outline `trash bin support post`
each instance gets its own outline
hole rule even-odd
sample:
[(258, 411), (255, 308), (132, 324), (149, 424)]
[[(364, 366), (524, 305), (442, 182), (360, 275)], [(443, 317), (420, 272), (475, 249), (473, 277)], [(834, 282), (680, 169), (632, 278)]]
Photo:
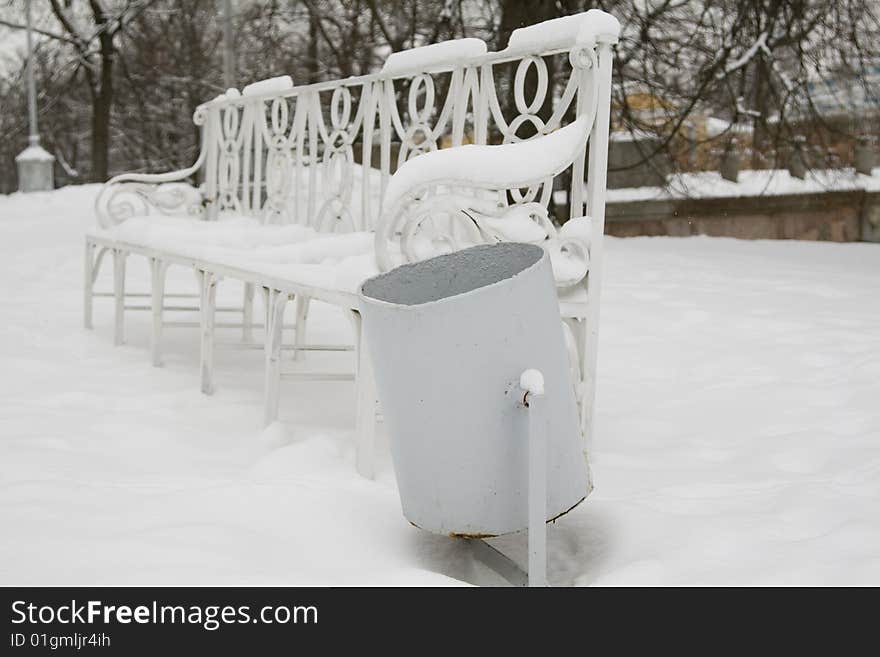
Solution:
[(522, 373), (519, 385), (523, 392), (522, 405), (528, 413), (528, 464), (527, 483), (528, 529), (527, 543), (528, 559), (526, 571), (504, 553), (481, 539), (471, 539), (474, 556), (485, 565), (515, 586), (544, 587), (548, 586), (546, 575), (547, 562), (546, 517), (547, 493), (547, 416), (544, 395), (544, 379), (539, 371), (531, 369)]
[(524, 391), (523, 404), (527, 407), (529, 425), (528, 442), (528, 587), (543, 587), (547, 585), (546, 577), (547, 557), (546, 523), (547, 471), (546, 446), (547, 422), (542, 375), (536, 370), (528, 370), (522, 374), (520, 384)]

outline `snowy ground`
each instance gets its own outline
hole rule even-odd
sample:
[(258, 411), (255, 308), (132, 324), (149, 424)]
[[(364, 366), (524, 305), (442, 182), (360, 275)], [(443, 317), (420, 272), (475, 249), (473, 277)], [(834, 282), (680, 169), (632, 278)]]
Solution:
[[(198, 392), (196, 331), (169, 330), (165, 368), (148, 366), (148, 314), (130, 316), (127, 346), (112, 347), (110, 301), (98, 301), (95, 331), (81, 329), (82, 231), (91, 224), (90, 202), (96, 188), (82, 187), (0, 201), (0, 584), (498, 584), (460, 543), (416, 530), (401, 515), (387, 449), (383, 443), (378, 479), (371, 483), (354, 474), (352, 383), (285, 383), (281, 423), (261, 431), (262, 357), (259, 351), (220, 351), (216, 393), (209, 399)], [(657, 238), (608, 239), (592, 497), (550, 528), (552, 584), (880, 584), (880, 245)], [(316, 341), (348, 340), (348, 325), (338, 311), (319, 307), (310, 328)], [(350, 369), (350, 355), (340, 354), (288, 366)], [(523, 538), (504, 539), (506, 549), (522, 551)], [(179, 286), (195, 287), (191, 274), (175, 274)], [(146, 290), (146, 268), (139, 265), (132, 274)], [(236, 302), (240, 291), (230, 285), (223, 293)]]

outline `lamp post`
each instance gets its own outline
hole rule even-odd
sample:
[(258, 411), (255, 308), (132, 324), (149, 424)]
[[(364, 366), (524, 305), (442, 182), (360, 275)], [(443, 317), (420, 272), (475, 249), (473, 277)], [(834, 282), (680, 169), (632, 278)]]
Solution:
[(224, 0), (223, 5), (224, 10), (223, 35), (223, 61), (224, 83), (225, 88), (229, 89), (235, 86), (235, 65), (233, 35), (232, 16), (232, 0)]
[(15, 157), (18, 172), (19, 188), (20, 192), (45, 191), (52, 190), (54, 186), (54, 157), (41, 147), (38, 128), (36, 89), (34, 66), (34, 51), (32, 29), (32, 23), (31, 0), (26, 0), (26, 33), (28, 54), (26, 64), (26, 75), (28, 98), (29, 126), (29, 145)]

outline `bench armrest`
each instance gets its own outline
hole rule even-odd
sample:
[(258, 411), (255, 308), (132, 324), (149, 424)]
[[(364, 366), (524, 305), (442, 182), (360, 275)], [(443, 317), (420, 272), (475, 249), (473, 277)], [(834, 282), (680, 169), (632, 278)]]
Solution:
[(115, 176), (104, 184), (95, 201), (95, 212), (101, 228), (109, 228), (131, 217), (148, 215), (154, 212), (165, 215), (180, 214), (200, 218), (204, 218), (206, 201), (203, 191), (186, 181), (196, 173), (204, 162), (204, 149), (195, 164), (185, 169), (160, 174), (126, 173)]
[(556, 282), (562, 288), (580, 283), (586, 277), (589, 261), (589, 243), (573, 235), (559, 234), (542, 203), (527, 202), (509, 206), (498, 200), (504, 197), (499, 192), (550, 184), (551, 179), (570, 166), (577, 157), (582, 157), (595, 117), (587, 114), (571, 124), (548, 135), (517, 143), (483, 146), (469, 145), (425, 153), (404, 164), (393, 176), (386, 191), (382, 216), (377, 227), (375, 247), (378, 266), (383, 272), (404, 263), (420, 260), (444, 251), (455, 250), (477, 244), (504, 241), (531, 242), (544, 247), (557, 260), (562, 257), (578, 260), (580, 267), (566, 267), (568, 274)]

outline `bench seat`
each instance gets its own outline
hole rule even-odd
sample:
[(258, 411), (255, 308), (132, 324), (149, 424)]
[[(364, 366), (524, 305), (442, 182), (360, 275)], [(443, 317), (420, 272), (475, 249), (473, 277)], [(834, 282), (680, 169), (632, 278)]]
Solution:
[(303, 244), (337, 236), (332, 234), (322, 233), (310, 227), (294, 224), (263, 224), (256, 218), (245, 216), (225, 216), (217, 221), (206, 221), (190, 217), (180, 216), (151, 215), (134, 217), (109, 228), (98, 228), (88, 231), (87, 235), (98, 239), (136, 244), (157, 249), (181, 252), (198, 257), (206, 250), (215, 249), (246, 250), (260, 248), (284, 247), (290, 245)]
[[(337, 303), (345, 295), (350, 295), (349, 307), (357, 309), (357, 294), (363, 281), (380, 273), (375, 252), (375, 234), (368, 232), (345, 233), (332, 235), (317, 233), (308, 228), (297, 226), (251, 226), (242, 221), (229, 220), (230, 225), (221, 231), (209, 230), (226, 221), (209, 224), (203, 221), (165, 217), (133, 218), (113, 229), (88, 231), (87, 240), (103, 246), (149, 257), (152, 252), (160, 253), (163, 259), (213, 273), (220, 277), (229, 276), (248, 283), (272, 282), (268, 287), (295, 291), (309, 289), (310, 297)], [(582, 265), (560, 251), (558, 244), (546, 244), (557, 285), (561, 283)], [(561, 307), (586, 301), (585, 291), (580, 285), (559, 290)], [(563, 316), (580, 316), (573, 307)], [(155, 225), (145, 226), (156, 220)]]

